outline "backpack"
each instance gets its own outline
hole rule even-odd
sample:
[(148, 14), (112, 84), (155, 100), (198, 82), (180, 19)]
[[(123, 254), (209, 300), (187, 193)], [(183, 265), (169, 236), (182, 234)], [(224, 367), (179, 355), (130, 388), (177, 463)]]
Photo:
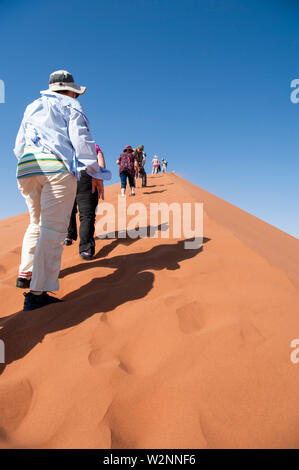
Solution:
[(120, 165), (121, 169), (126, 170), (132, 170), (131, 155), (132, 154), (123, 153), (121, 156), (121, 160)]
[(141, 168), (143, 165), (143, 161), (144, 155), (143, 157), (143, 152), (137, 152), (136, 150), (135, 155), (136, 159), (139, 167)]

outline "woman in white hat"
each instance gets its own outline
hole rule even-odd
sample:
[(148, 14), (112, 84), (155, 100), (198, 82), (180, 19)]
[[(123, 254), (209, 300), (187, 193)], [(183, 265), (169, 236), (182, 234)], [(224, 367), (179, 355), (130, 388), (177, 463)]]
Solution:
[(110, 172), (99, 167), (94, 143), (89, 130), (89, 123), (81, 105), (76, 98), (86, 92), (86, 87), (76, 85), (72, 76), (68, 71), (60, 70), (50, 74), (49, 88), (41, 92), (41, 96), (27, 107), (18, 133), (14, 151), (18, 159), (17, 170), (18, 186), (26, 201), (30, 217), (30, 223), (24, 236), (21, 260), (17, 282), (17, 287), (30, 287), (30, 291), (25, 295), (24, 310), (32, 310), (61, 300), (47, 294), (47, 291), (54, 291), (59, 289), (58, 277), (60, 269), (63, 241), (66, 235), (77, 187), (77, 182), (83, 169), (92, 177), (92, 192), (97, 190), (99, 198), (103, 197), (103, 180), (112, 178)]

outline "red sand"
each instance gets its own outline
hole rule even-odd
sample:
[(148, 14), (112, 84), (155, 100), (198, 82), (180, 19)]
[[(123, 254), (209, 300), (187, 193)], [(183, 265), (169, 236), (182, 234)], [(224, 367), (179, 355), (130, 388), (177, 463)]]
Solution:
[[(299, 336), (299, 242), (294, 238), (172, 174), (149, 178), (149, 188), (139, 190), (134, 202), (199, 202), (204, 201), (204, 230), (205, 242), (201, 251), (184, 250), (183, 241), (157, 239), (97, 240), (95, 261), (85, 262), (78, 257), (78, 243), (64, 249), (59, 296), (67, 300), (59, 306), (49, 306), (34, 312), (22, 312), (23, 292), (14, 287), (23, 236), (28, 219), (26, 214), (1, 221), (0, 286), (1, 311), (0, 336), (6, 347), (6, 366), (0, 369), (0, 447), (73, 448), (292, 448), (299, 446), (299, 365), (290, 361), (291, 341)], [(119, 184), (106, 188), (106, 201), (116, 203)]]

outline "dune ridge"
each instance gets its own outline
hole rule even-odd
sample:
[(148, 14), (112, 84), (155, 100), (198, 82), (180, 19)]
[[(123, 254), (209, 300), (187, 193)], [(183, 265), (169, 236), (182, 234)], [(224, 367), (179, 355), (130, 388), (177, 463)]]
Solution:
[[(299, 243), (296, 239), (173, 174), (149, 177), (148, 189), (138, 188), (134, 202), (182, 202), (204, 202), (204, 243), (200, 250), (184, 250), (184, 240), (152, 238), (96, 240), (96, 259), (87, 263), (78, 258), (78, 244), (64, 248), (59, 296), (66, 300), (63, 304), (25, 313), (21, 311), (23, 299), (21, 292), (14, 287), (23, 236), (28, 218), (26, 214), (0, 221), (2, 242), (0, 252), (0, 297), (1, 301), (0, 336), (6, 347), (6, 365), (0, 365), (0, 446), (22, 448), (298, 448), (299, 443), (298, 399), (299, 365), (290, 361), (290, 342), (299, 335)], [(119, 185), (106, 187), (106, 201), (116, 205)]]

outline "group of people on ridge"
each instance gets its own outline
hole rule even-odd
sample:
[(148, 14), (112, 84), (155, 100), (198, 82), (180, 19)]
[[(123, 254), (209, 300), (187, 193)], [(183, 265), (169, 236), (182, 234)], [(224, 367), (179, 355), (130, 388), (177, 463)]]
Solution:
[[(164, 173), (168, 172), (167, 171), (168, 162), (163, 158), (162, 159), (160, 163), (159, 159), (157, 155), (154, 155), (152, 162), (152, 173), (153, 175), (161, 172)], [(162, 164), (162, 169), (161, 167)]]
[(126, 146), (116, 162), (119, 167), (119, 172), (121, 183), (121, 196), (125, 197), (126, 186), (128, 181), (131, 191), (131, 196), (135, 196), (135, 176), (140, 176), (142, 179), (142, 187), (146, 187), (147, 183), (147, 177), (145, 169), (146, 155), (143, 151), (145, 146), (141, 145), (133, 149), (130, 145)]
[[(87, 117), (77, 98), (86, 92), (86, 87), (76, 85), (72, 75), (64, 70), (58, 70), (50, 75), (48, 90), (41, 91), (41, 96), (26, 108), (17, 136), (14, 151), (18, 160), (16, 173), (18, 186), (25, 199), (29, 211), (30, 221), (24, 236), (22, 247), (21, 262), (16, 283), (17, 287), (30, 289), (25, 295), (24, 312), (62, 301), (47, 292), (57, 291), (59, 287), (58, 277), (60, 270), (63, 245), (71, 245), (78, 236), (75, 214), (79, 211), (80, 226), (79, 231), (79, 254), (85, 260), (91, 260), (95, 252), (94, 232), (95, 228), (95, 213), (99, 199), (104, 199), (104, 188), (103, 181), (111, 179), (111, 172), (107, 170), (104, 155), (100, 148), (92, 138)], [(134, 149), (130, 146), (126, 147), (117, 161), (121, 182), (121, 195), (125, 197), (125, 191), (128, 179), (132, 197), (135, 195), (135, 176), (142, 178), (142, 186), (146, 187), (147, 179), (145, 168), (146, 155), (143, 151), (145, 146), (141, 145)]]

